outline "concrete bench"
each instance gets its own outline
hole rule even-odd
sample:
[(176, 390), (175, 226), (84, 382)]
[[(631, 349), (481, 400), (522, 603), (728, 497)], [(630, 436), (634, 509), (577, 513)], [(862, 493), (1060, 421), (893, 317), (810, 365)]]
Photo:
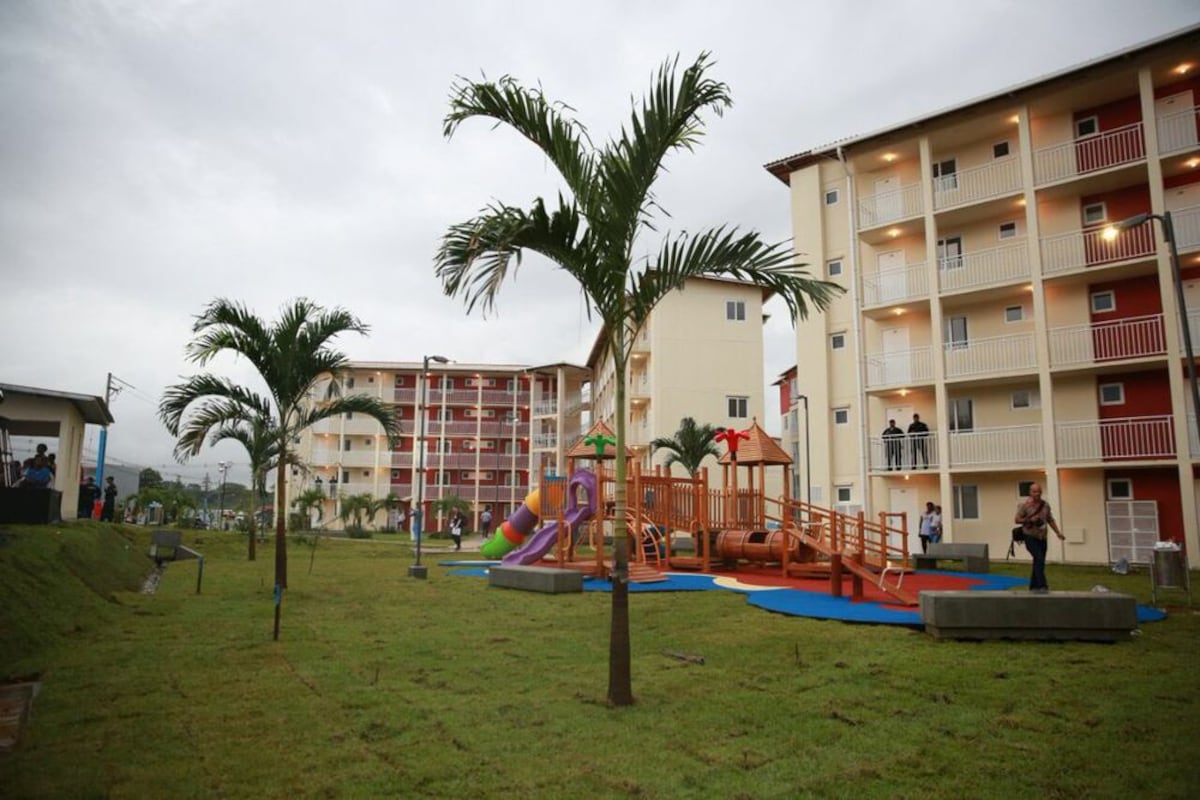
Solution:
[(930, 543), (927, 553), (916, 553), (912, 555), (914, 566), (918, 569), (937, 569), (938, 561), (955, 561), (962, 562), (967, 572), (990, 573), (990, 562), (988, 545), (976, 543)]
[(1049, 640), (1075, 640), (1112, 642), (1128, 640), (1137, 626), (1136, 603), (1134, 596), (1112, 592), (1056, 592), (1044, 594), (1000, 591), (922, 591), (920, 595), (920, 613), (926, 632), (937, 638)]
[(583, 591), (582, 582), (582, 573), (574, 570), (526, 565), (496, 565), (489, 568), (489, 586), (547, 593), (578, 593)]

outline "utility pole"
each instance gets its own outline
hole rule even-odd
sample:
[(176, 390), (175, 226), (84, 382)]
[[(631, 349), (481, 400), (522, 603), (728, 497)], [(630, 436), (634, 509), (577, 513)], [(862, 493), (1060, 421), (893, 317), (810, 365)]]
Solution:
[[(107, 433), (108, 425), (102, 427), (100, 435), (98, 450), (96, 474), (96, 485), (103, 488)], [(109, 371), (107, 378), (105, 396), (105, 404), (107, 408), (110, 405), (112, 396), (120, 391), (120, 388), (114, 385), (114, 375)]]
[(204, 519), (205, 526), (209, 525), (208, 496), (211, 483), (209, 474), (206, 471), (202, 484), (203, 493), (202, 500)]

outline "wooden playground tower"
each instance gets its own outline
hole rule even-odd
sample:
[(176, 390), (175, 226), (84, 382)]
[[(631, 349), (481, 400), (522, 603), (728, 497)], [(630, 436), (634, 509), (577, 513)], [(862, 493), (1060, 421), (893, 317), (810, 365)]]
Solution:
[[(627, 449), (626, 516), (629, 538), (630, 581), (638, 582), (662, 580), (664, 571), (777, 571), (785, 578), (827, 578), (832, 595), (843, 595), (843, 576), (851, 577), (851, 599), (862, 599), (864, 580), (872, 583), (902, 605), (917, 605), (916, 593), (903, 589), (903, 579), (909, 560), (907, 515), (882, 512), (877, 521), (869, 521), (862, 512), (852, 515), (790, 498), (792, 460), (755, 421), (748, 430), (726, 432), (732, 447), (721, 458), (722, 488), (709, 489), (707, 468), (692, 477), (674, 477), (659, 467), (646, 473)], [(615, 474), (608, 464), (617, 457), (609, 428), (598, 423), (568, 451), (568, 475), (585, 463), (596, 475), (595, 512), (584, 530), (571, 530), (564, 522), (566, 480), (551, 478), (542, 482), (541, 511), (543, 522), (558, 519), (560, 532), (555, 548), (546, 556), (557, 564), (607, 578), (611, 568), (611, 552), (605, 538), (611, 536), (615, 519)], [(779, 499), (765, 496), (767, 467), (783, 469), (783, 494)], [(589, 543), (593, 554), (585, 556), (577, 552), (578, 544)]]

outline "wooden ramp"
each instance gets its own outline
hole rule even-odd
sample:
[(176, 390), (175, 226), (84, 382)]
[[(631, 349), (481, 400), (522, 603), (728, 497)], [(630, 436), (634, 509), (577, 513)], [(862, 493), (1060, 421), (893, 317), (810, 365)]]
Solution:
[[(831, 591), (835, 596), (841, 596), (841, 571), (849, 572), (854, 578), (852, 600), (862, 600), (861, 581), (866, 580), (899, 603), (908, 606), (916, 606), (920, 603), (917, 594), (901, 588), (904, 572), (903, 567), (895, 568), (884, 566), (878, 569), (862, 562), (859, 554), (847, 553), (835, 550), (825, 542), (804, 532), (798, 534), (801, 542), (830, 559), (830, 569)], [(894, 584), (888, 582), (888, 575), (893, 575), (896, 579)]]

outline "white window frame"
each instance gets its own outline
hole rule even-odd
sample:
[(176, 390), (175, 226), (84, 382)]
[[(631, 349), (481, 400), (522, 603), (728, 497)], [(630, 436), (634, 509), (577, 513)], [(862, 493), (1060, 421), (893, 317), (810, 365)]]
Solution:
[[(834, 424), (838, 426), (849, 425), (850, 409), (848, 406), (831, 409), (832, 411)], [(839, 421), (839, 415), (845, 417)]]
[[(1010, 410), (1023, 410), (1036, 409), (1040, 407), (1040, 398), (1037, 389), (1027, 389), (1025, 390), (1015, 390), (1010, 395)], [(1019, 404), (1017, 400), (1021, 394), (1025, 396), (1025, 404)]]
[(1037, 481), (1031, 480), (1018, 481), (1018, 497), (1025, 498), (1029, 496), (1031, 487)]
[[(993, 159), (996, 160), (1009, 157), (1012, 150), (1010, 141), (1008, 139), (993, 143)], [(997, 155), (997, 149), (1002, 146), (1005, 148), (1005, 153)]]
[(947, 423), (950, 431), (974, 431), (974, 402), (972, 397), (954, 397), (947, 400)]
[[(946, 316), (945, 321), (946, 344), (953, 350), (967, 349), (970, 345), (969, 324), (967, 315)], [(958, 339), (954, 338), (956, 332), (955, 327), (960, 320), (962, 337)]]
[[(1015, 305), (1013, 306), (1006, 306), (1004, 312), (1005, 324), (1014, 324), (1024, 321), (1024, 305)], [(1014, 319), (1010, 314), (1013, 310), (1017, 312)]]
[(838, 188), (826, 189), (824, 195), (824, 204), (827, 206), (837, 205), (840, 201), (840, 191)]
[(727, 417), (731, 419), (747, 419), (749, 415), (748, 412), (748, 402), (749, 398), (746, 396), (727, 396)]
[(726, 321), (733, 321), (740, 322), (746, 320), (746, 304), (744, 300), (726, 300), (725, 305)]
[[(1083, 226), (1092, 226), (1104, 224), (1108, 221), (1107, 207), (1105, 202), (1101, 201), (1100, 202), (1090, 203), (1082, 207), (1081, 211), (1082, 217)], [(1092, 212), (1100, 212), (1097, 218)]]
[(935, 191), (953, 191), (959, 188), (957, 161), (957, 157), (953, 157), (934, 162), (932, 167)]
[[(980, 519), (980, 505), (979, 488), (977, 484), (956, 484), (952, 486), (953, 496), (953, 519), (959, 520), (974, 519)], [(968, 489), (973, 493), (974, 512), (971, 516), (966, 515), (965, 498)]]
[[(1076, 140), (1090, 138), (1094, 136), (1099, 135), (1100, 131), (1099, 120), (1097, 115), (1092, 115), (1087, 117), (1082, 117), (1074, 122), (1074, 130)], [(1081, 133), (1080, 128), (1085, 124), (1091, 122), (1094, 129), (1088, 133)]]
[[(1101, 406), (1115, 406), (1124, 405), (1126, 401), (1126, 397), (1123, 382), (1114, 382), (1110, 383), (1103, 383), (1098, 386), (1098, 401)], [(1118, 396), (1117, 399), (1109, 400), (1105, 400), (1105, 389), (1117, 389)]]
[(830, 334), (830, 346), (831, 350), (836, 350), (845, 349), (846, 345), (846, 331), (841, 331)]
[(491, 419), (495, 417), (495, 410), (490, 408), (483, 408), (467, 407), (465, 410), (465, 418), (472, 419)]
[[(1091, 312), (1095, 314), (1116, 312), (1117, 308), (1115, 293), (1113, 290), (1104, 290), (1091, 293), (1089, 300)], [(1107, 298), (1110, 305), (1108, 308), (1099, 308), (1097, 302), (1100, 298)]]
[[(1019, 226), (1018, 222), (1014, 220), (1001, 222), (998, 228), (998, 240), (1002, 241), (1019, 238)], [(1011, 233), (1006, 234), (1006, 228), (1011, 225)]]
[(848, 504), (853, 503), (853, 485), (835, 485), (835, 493), (836, 503), (841, 504)]
[[(936, 242), (939, 270), (946, 271), (965, 267), (965, 257), (963, 245), (963, 238), (961, 234), (944, 236)], [(957, 247), (957, 253), (953, 255), (947, 255), (948, 249), (952, 243)]]
[[(1135, 499), (1134, 495), (1132, 478), (1111, 478), (1106, 480), (1106, 500), (1131, 500)], [(1124, 485), (1126, 492), (1125, 494), (1118, 494), (1116, 490), (1119, 485)]]
[(843, 276), (843, 259), (839, 258), (837, 259), (833, 259), (826, 262), (826, 268), (827, 276), (831, 278)]

